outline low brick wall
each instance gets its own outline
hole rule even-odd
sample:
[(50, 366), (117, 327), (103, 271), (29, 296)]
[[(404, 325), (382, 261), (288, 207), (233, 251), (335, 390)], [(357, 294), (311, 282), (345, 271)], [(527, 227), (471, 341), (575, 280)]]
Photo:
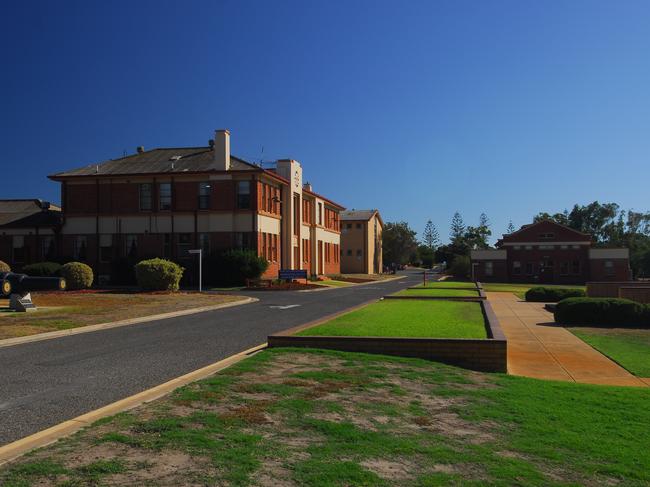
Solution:
[(492, 372), (507, 372), (507, 340), (491, 307), (487, 301), (481, 301), (488, 339), (413, 338), (383, 337), (296, 336), (292, 334), (306, 327), (299, 327), (285, 332), (268, 336), (268, 347), (293, 347), (316, 348), (353, 352), (359, 352), (416, 358), (437, 361), (474, 370)]
[(616, 282), (587, 282), (587, 288), (586, 292), (588, 297), (609, 297), (614, 298), (619, 297), (619, 289), (622, 287), (630, 288), (635, 287), (650, 287), (650, 282), (646, 281), (618, 281)]
[(646, 287), (619, 287), (619, 297), (630, 300), (645, 304), (650, 304), (650, 284)]

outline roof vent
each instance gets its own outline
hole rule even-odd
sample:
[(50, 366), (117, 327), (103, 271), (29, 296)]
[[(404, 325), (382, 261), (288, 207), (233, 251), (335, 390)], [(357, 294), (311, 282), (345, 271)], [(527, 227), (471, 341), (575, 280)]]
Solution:
[(180, 160), (182, 156), (178, 155), (175, 155), (171, 157), (170, 158), (171, 161), (176, 161)]
[(140, 154), (144, 152), (144, 146), (138, 146), (136, 150), (138, 151), (136, 152)]
[(213, 149), (214, 147), (215, 142), (214, 139), (209, 139), (208, 143), (210, 148)]

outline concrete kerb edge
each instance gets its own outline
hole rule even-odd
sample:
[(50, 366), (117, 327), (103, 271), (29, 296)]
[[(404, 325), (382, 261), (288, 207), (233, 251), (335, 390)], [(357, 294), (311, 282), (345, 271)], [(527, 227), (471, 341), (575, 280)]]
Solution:
[(71, 419), (8, 444), (0, 447), (0, 466), (12, 461), (33, 450), (44, 447), (91, 425), (100, 419), (135, 408), (145, 403), (151, 402), (164, 396), (178, 388), (193, 382), (203, 379), (229, 367), (266, 348), (268, 343), (264, 343), (238, 353), (219, 361), (173, 379), (162, 384)]
[(316, 289), (298, 290), (297, 292), (305, 293), (316, 292), (321, 292), (336, 289), (343, 289), (352, 287), (356, 287), (370, 285), (375, 285), (398, 280), (406, 278), (408, 276), (398, 276), (394, 277), (380, 280), (360, 283), (352, 283), (348, 286), (341, 287), (333, 286), (325, 286), (321, 289)]
[(141, 317), (118, 321), (85, 326), (64, 330), (53, 331), (39, 334), (0, 340), (0, 348), (24, 344), (34, 342), (99, 331), (114, 328), (138, 324), (188, 315), (218, 310), (248, 304), (259, 301), (259, 298), (245, 297), (239, 300), (231, 302), (223, 303), (217, 305), (200, 307), (166, 313), (145, 316)]

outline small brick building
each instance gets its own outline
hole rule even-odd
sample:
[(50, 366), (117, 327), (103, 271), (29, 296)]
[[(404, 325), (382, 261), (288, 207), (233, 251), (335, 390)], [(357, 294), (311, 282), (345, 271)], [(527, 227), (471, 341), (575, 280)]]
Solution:
[(523, 226), (520, 230), (505, 235), (496, 244), (497, 249), (475, 250), (471, 252), (472, 279), (485, 282), (500, 282), (554, 284), (583, 284), (588, 281), (627, 281), (631, 279), (631, 271), (629, 263), (629, 250), (625, 248), (593, 248), (592, 236), (548, 220)]
[[(311, 275), (340, 273), (340, 213), (344, 207), (314, 192), (310, 184), (303, 184), (301, 164), (293, 159), (278, 160), (269, 169), (251, 163), (230, 154), (230, 133), (219, 129), (207, 147), (157, 148), (149, 150), (139, 147), (135, 154), (50, 175), (50, 179), (61, 183), (61, 209), (58, 219), (47, 226), (10, 229), (0, 239), (0, 259), (14, 265), (53, 259), (84, 261), (93, 268), (100, 281), (109, 279), (119, 268), (132, 267), (131, 262), (152, 257), (163, 257), (181, 262), (191, 274), (197, 260), (187, 250), (201, 248), (208, 254), (231, 248), (251, 248), (271, 263), (264, 277), (277, 277), (279, 269), (305, 269)], [(42, 208), (33, 207), (34, 212), (43, 220)]]
[(346, 273), (377, 274), (383, 272), (382, 247), (382, 240), (383, 222), (378, 210), (353, 210), (341, 212), (341, 272)]

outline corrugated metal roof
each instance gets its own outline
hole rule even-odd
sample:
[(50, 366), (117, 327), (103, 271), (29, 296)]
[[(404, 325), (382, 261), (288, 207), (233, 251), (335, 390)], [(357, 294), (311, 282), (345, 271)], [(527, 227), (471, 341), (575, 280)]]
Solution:
[(341, 212), (340, 217), (341, 220), (368, 220), (375, 214), (377, 210), (350, 210)]
[(49, 210), (42, 210), (41, 201), (37, 199), (26, 199), (24, 200), (0, 200), (0, 226), (8, 227), (9, 226), (31, 226), (56, 224), (60, 211), (60, 207), (51, 204)]
[[(190, 147), (186, 148), (158, 148), (128, 156), (54, 174), (50, 176), (51, 178), (74, 176), (109, 175), (130, 175), (137, 174), (199, 172), (216, 170), (211, 147)], [(247, 170), (258, 169), (258, 167), (242, 159), (231, 156), (231, 169), (236, 170)]]

